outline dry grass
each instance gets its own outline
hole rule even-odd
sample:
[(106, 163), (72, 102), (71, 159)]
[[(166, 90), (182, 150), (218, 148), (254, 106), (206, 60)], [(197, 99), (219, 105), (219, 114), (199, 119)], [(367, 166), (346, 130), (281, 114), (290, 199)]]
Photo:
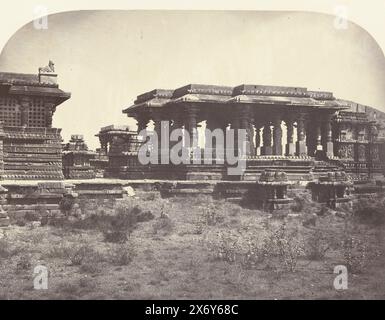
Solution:
[[(101, 208), (97, 216), (69, 225), (65, 223), (34, 228), (15, 226), (2, 230), (0, 242), (0, 298), (5, 299), (204, 299), (272, 299), (297, 298), (301, 299), (318, 298), (338, 299), (345, 298), (385, 298), (384, 255), (379, 255), (385, 246), (385, 235), (382, 225), (362, 223), (357, 219), (343, 218), (323, 212), (316, 218), (316, 226), (304, 226), (303, 222), (313, 211), (307, 211), (307, 203), (300, 204), (300, 217), (286, 217), (278, 219), (260, 211), (245, 209), (228, 202), (204, 197), (164, 199), (155, 194), (141, 199), (129, 199), (117, 213), (125, 214), (135, 212), (151, 212), (155, 219), (144, 219), (140, 222), (122, 219), (116, 229), (127, 234), (128, 241), (121, 243), (105, 241), (105, 228), (114, 230), (114, 218), (107, 217)], [(352, 273), (349, 277), (349, 290), (339, 292), (333, 288), (333, 267), (338, 264), (347, 264)], [(49, 271), (49, 290), (33, 290), (33, 268), (37, 265), (45, 265)]]

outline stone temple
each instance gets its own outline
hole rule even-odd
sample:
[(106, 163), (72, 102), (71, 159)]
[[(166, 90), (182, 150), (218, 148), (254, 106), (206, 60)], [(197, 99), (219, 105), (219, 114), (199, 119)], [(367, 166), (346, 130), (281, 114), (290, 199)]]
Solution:
[[(286, 171), (290, 179), (299, 180), (321, 175), (332, 170), (342, 169), (357, 178), (362, 176), (381, 175), (384, 169), (385, 154), (384, 149), (384, 130), (385, 114), (373, 108), (356, 103), (336, 98), (331, 92), (313, 91), (300, 87), (290, 87), (255, 85), (240, 85), (235, 87), (191, 84), (174, 90), (156, 89), (138, 96), (133, 105), (123, 110), (126, 115), (137, 119), (138, 132), (146, 128), (151, 120), (160, 140), (169, 138), (160, 136), (162, 121), (168, 121), (172, 124), (170, 129), (183, 128), (187, 130), (191, 139), (194, 132), (199, 132), (198, 128), (204, 124), (209, 129), (247, 129), (246, 144), (247, 169), (242, 176), (236, 178), (226, 175), (226, 164), (186, 164), (174, 165), (170, 164), (146, 165), (133, 162), (129, 165), (113, 166), (115, 175), (122, 178), (137, 178), (139, 167), (143, 178), (193, 180), (256, 180), (264, 169), (268, 168)], [(215, 150), (215, 139), (210, 151), (214, 160), (217, 156)], [(161, 140), (157, 145), (163, 145)]]
[(8, 73), (0, 72), (0, 177), (4, 180), (25, 180), (30, 179), (59, 180), (64, 178), (62, 170), (62, 143), (61, 129), (52, 127), (52, 118), (57, 106), (70, 98), (70, 94), (59, 89), (54, 65), (51, 61), (46, 68), (40, 68), (38, 74)]

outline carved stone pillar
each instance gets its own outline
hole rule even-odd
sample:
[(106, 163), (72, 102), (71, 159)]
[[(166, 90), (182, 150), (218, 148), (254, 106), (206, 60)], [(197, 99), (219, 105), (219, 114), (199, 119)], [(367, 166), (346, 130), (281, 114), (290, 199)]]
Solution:
[(240, 129), (242, 129), (246, 130), (246, 138), (244, 142), (243, 140), (243, 144), (245, 155), (248, 156), (251, 154), (251, 146), (250, 139), (251, 141), (250, 132), (250, 113), (248, 108), (242, 108), (240, 112)]
[(253, 156), (256, 154), (256, 149), (254, 141), (254, 137), (255, 133), (254, 124), (255, 123), (254, 118), (250, 118), (249, 125), (248, 135), (249, 137), (249, 144), (250, 148), (249, 152), (250, 152), (249, 154)]
[(26, 96), (22, 96), (24, 97), (21, 97), (19, 102), (21, 106), (21, 126), (28, 126), (29, 120), (29, 114), (30, 100), (31, 102), (30, 97)]
[(289, 115), (285, 122), (286, 122), (287, 132), (287, 140), (285, 154), (288, 156), (294, 156), (296, 151), (295, 145), (294, 142), (294, 128), (293, 123), (294, 121), (292, 116), (290, 115)]
[(240, 127), (240, 122), (238, 114), (236, 113), (233, 118), (232, 122), (231, 123), (231, 129), (235, 130), (234, 131), (234, 142), (233, 140), (234, 155), (238, 156), (238, 130)]
[(256, 123), (255, 126), (255, 151), (254, 155), (257, 156), (258, 154), (258, 150), (260, 147), (261, 141), (260, 137), (260, 133), (261, 125), (258, 123)]
[(273, 154), (276, 155), (282, 155), (282, 136), (281, 119), (279, 115), (275, 115), (275, 117), (273, 123), (274, 127), (273, 128)]
[(198, 139), (199, 139), (198, 135), (197, 126), (198, 108), (194, 106), (189, 106), (186, 108), (187, 116), (187, 129), (190, 137), (190, 143), (189, 147), (192, 152), (197, 152), (198, 150)]
[(206, 121), (206, 130), (210, 131), (211, 135), (207, 136), (206, 134), (205, 139), (205, 154), (209, 156), (210, 157), (215, 158), (216, 156), (216, 149), (218, 142), (212, 135), (212, 134), (214, 130), (218, 128), (219, 125), (214, 117), (209, 115)]
[(55, 111), (56, 110), (55, 101), (49, 100), (44, 102), (45, 114), (45, 123), (46, 127), (51, 128), (52, 126), (52, 122), (53, 114)]
[(305, 114), (301, 113), (300, 113), (298, 117), (297, 124), (297, 133), (296, 152), (297, 156), (306, 156), (307, 154), (306, 138), (305, 123)]
[(332, 136), (332, 122), (331, 124), (332, 119), (332, 115), (327, 115), (325, 118), (323, 125), (323, 135), (322, 139), (323, 143), (323, 148), (328, 158), (333, 158), (334, 156), (334, 148)]
[(229, 124), (228, 121), (225, 121), (225, 123), (223, 123), (222, 127), (224, 135), (224, 147), (223, 145), (224, 149), (223, 150), (224, 154), (223, 155), (225, 159), (226, 155), (227, 141), (227, 132)]
[(152, 119), (154, 123), (154, 132), (157, 136), (157, 146), (153, 145), (152, 147), (153, 149), (157, 148), (158, 154), (160, 155), (162, 151), (161, 148), (161, 117), (159, 113), (153, 113), (152, 115)]
[[(182, 130), (182, 140), (184, 144), (185, 135), (184, 134), (184, 127), (183, 116), (181, 115), (176, 115), (174, 119), (173, 126), (172, 125), (172, 130), (174, 130), (178, 129)], [(175, 143), (177, 143), (176, 141)]]
[(106, 136), (101, 134), (99, 134), (99, 140), (101, 148), (102, 149), (104, 150), (105, 154), (108, 154), (108, 140)]
[(321, 120), (316, 120), (314, 123), (315, 127), (316, 137), (316, 152), (318, 151), (322, 151), (323, 149), (322, 143), (321, 126)]
[(145, 117), (139, 116), (138, 116), (136, 120), (137, 120), (137, 125), (138, 129), (137, 130), (139, 134), (142, 130), (146, 129), (149, 121), (149, 119)]
[(263, 131), (263, 146), (261, 149), (261, 154), (264, 155), (272, 155), (272, 151), (271, 140), (271, 132), (270, 123), (271, 122), (267, 121), (264, 126)]

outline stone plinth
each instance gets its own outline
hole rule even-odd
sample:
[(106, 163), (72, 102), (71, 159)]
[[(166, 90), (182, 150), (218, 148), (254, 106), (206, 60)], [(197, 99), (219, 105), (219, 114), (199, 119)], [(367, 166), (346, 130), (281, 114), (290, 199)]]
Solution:
[(352, 198), (350, 195), (350, 188), (354, 185), (349, 179), (344, 171), (335, 171), (333, 172), (328, 172), (327, 176), (323, 177), (320, 177), (318, 181), (312, 182), (309, 185), (312, 191), (312, 199), (317, 202), (326, 204), (329, 207), (335, 209), (343, 205), (352, 205)]
[(62, 215), (60, 208), (60, 203), (63, 197), (76, 197), (76, 194), (73, 193), (71, 187), (66, 185), (62, 182), (40, 182), (36, 183), (14, 183), (6, 185), (8, 190), (6, 197), (8, 203), (2, 206), (8, 213), (11, 222), (16, 222), (27, 217), (34, 217), (38, 220), (44, 217), (49, 218), (57, 217)]
[(287, 197), (287, 189), (288, 185), (293, 184), (289, 181), (288, 181), (286, 173), (282, 171), (266, 170), (261, 175), (259, 181), (256, 182), (255, 197), (256, 195), (256, 203), (258, 207), (266, 211), (270, 211), (280, 209), (288, 209), (293, 202), (293, 199)]

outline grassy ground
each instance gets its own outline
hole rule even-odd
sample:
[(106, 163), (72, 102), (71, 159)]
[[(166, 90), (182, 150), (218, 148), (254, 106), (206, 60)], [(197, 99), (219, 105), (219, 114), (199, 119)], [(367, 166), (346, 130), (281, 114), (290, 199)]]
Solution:
[[(385, 240), (384, 225), (363, 223), (353, 220), (347, 212), (337, 213), (307, 204), (301, 206), (284, 218), (278, 218), (254, 209), (245, 209), (236, 204), (202, 197), (162, 199), (155, 193), (146, 193), (135, 198), (127, 199), (123, 207), (130, 208), (137, 205), (142, 213), (150, 211), (154, 215), (153, 219), (135, 224), (117, 221), (107, 228), (104, 219), (88, 219), (80, 223), (59, 221), (53, 226), (12, 226), (0, 231), (0, 299), (345, 299), (362, 299), (385, 298), (384, 256), (383, 251)], [(33, 270), (36, 265), (44, 265), (49, 269), (48, 290), (34, 290), (33, 285)], [(341, 264), (349, 267), (348, 290), (334, 290), (334, 266)], [(106, 236), (108, 230), (131, 231), (128, 240)], [(117, 209), (99, 207), (94, 213), (98, 217), (107, 215)]]

